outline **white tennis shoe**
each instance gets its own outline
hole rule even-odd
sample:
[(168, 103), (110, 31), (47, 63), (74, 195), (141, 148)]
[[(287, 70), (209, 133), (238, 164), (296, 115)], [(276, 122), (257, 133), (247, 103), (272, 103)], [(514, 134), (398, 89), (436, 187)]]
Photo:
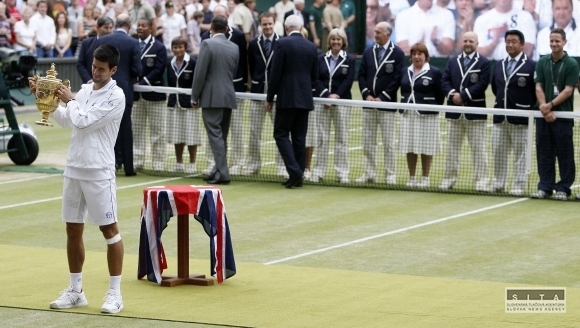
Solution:
[(62, 291), (60, 297), (54, 301), (50, 303), (50, 309), (65, 309), (77, 307), (84, 307), (88, 305), (88, 302), (83, 291), (79, 292), (73, 290), (72, 286), (69, 286), (68, 288)]
[(107, 313), (114, 314), (120, 312), (123, 308), (123, 304), (122, 297), (120, 291), (112, 289), (109, 289), (105, 295), (104, 300), (105, 301), (101, 308), (101, 313)]

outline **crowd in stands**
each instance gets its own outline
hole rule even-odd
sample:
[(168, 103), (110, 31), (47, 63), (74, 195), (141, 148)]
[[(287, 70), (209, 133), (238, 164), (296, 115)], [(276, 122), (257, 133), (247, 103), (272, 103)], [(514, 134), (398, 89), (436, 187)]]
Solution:
[[(117, 16), (124, 13), (131, 17), (132, 25), (131, 34), (136, 38), (138, 18), (153, 19), (154, 37), (165, 45), (167, 54), (171, 54), (171, 41), (179, 35), (188, 41), (188, 54), (198, 55), (202, 33), (209, 31), (214, 8), (220, 4), (228, 9), (228, 22), (230, 26), (242, 30), (248, 42), (261, 33), (258, 18), (260, 13), (256, 9), (256, 0), (70, 0), (4, 0), (0, 5), (0, 47), (27, 50), (40, 58), (59, 57), (79, 57), (79, 44), (88, 37), (97, 36), (97, 22), (99, 18), (109, 17), (114, 22)], [(295, 14), (302, 18), (310, 40), (325, 52), (327, 34), (334, 28), (345, 28), (349, 39), (349, 44), (353, 45), (355, 12), (355, 3), (351, 0), (315, 0), (307, 10), (304, 0), (281, 0), (268, 10), (275, 15), (275, 30), (277, 34), (284, 35), (283, 22), (290, 14)], [(354, 51), (351, 45), (350, 52)]]

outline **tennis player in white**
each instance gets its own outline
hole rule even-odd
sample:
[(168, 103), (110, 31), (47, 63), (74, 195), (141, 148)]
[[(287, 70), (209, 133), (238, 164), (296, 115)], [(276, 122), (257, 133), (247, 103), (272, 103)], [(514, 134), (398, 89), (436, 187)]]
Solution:
[[(63, 86), (56, 90), (55, 94), (66, 106), (60, 106), (53, 114), (54, 120), (63, 127), (73, 128), (64, 174), (62, 218), (66, 224), (67, 238), (67, 253), (70, 275), (70, 286), (61, 292), (61, 296), (50, 304), (51, 309), (64, 309), (88, 305), (82, 286), (82, 269), (85, 257), (83, 238), (84, 223), (88, 212), (89, 224), (98, 225), (107, 243), (107, 257), (110, 276), (110, 284), (101, 309), (102, 313), (117, 313), (123, 309), (123, 305), (120, 287), (124, 250), (117, 224), (117, 213), (114, 147), (125, 106), (125, 96), (122, 90), (111, 77), (117, 71), (120, 55), (116, 47), (109, 45), (102, 45), (95, 50), (92, 68), (93, 82), (83, 85), (74, 98), (70, 89)], [(29, 81), (31, 91), (36, 92), (36, 85), (32, 77)]]

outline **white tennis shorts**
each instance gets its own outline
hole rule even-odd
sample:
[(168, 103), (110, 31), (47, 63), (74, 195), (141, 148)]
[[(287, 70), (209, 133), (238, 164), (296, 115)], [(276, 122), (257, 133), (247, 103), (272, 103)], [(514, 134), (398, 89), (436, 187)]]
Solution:
[(84, 223), (88, 213), (90, 224), (101, 226), (108, 225), (117, 222), (116, 189), (116, 183), (115, 179), (98, 180), (81, 180), (64, 177), (62, 209), (62, 221), (69, 223)]

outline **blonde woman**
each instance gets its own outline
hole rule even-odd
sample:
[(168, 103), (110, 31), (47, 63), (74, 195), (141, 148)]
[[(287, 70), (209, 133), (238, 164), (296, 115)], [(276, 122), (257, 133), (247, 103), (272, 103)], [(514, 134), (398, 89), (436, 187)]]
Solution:
[[(317, 151), (316, 162), (310, 180), (316, 182), (325, 177), (326, 173), (330, 147), (331, 126), (334, 126), (334, 167), (336, 171), (336, 177), (341, 184), (349, 183), (348, 142), (349, 117), (351, 108), (347, 106), (315, 104), (315, 110), (318, 114), (318, 121), (320, 145)], [(348, 45), (347, 37), (343, 29), (332, 29), (328, 36), (328, 52), (318, 56), (319, 70), (319, 75), (316, 85), (315, 97), (334, 99), (352, 99), (351, 90), (354, 81), (355, 71), (355, 58), (347, 53)]]
[(92, 34), (96, 34), (96, 21), (93, 16), (94, 14), (94, 6), (87, 4), (84, 8), (83, 13), (83, 17), (82, 21), (77, 24), (78, 34), (79, 41), (80, 41), (92, 35)]
[(24, 50), (28, 50), (32, 54), (36, 54), (36, 37), (37, 29), (35, 25), (30, 23), (30, 19), (34, 12), (30, 7), (26, 7), (22, 13), (22, 20), (17, 22), (14, 26), (14, 29), (16, 37), (16, 44), (14, 45), (14, 49), (20, 51)]

